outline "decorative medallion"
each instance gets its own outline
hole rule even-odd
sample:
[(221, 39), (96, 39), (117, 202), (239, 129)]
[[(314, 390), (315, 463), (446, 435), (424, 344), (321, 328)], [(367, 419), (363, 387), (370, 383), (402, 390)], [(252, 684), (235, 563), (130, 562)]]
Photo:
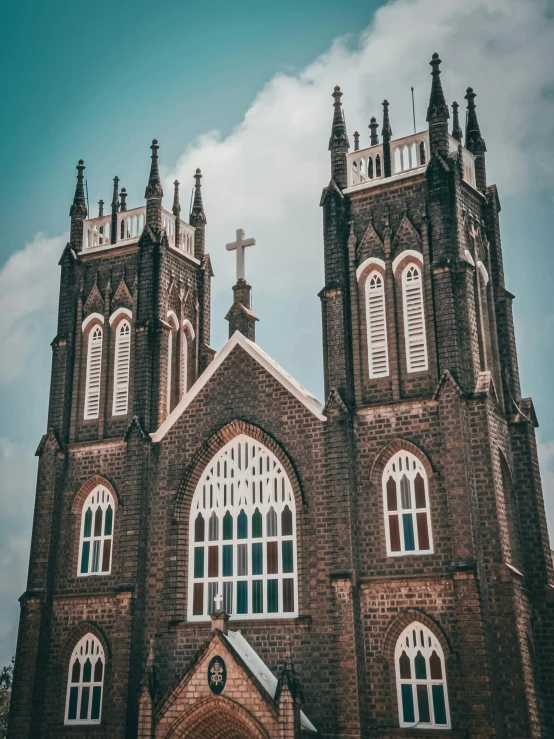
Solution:
[(208, 680), (209, 686), (212, 692), (217, 695), (221, 693), (225, 687), (227, 676), (225, 663), (221, 657), (215, 656), (210, 661), (208, 668)]

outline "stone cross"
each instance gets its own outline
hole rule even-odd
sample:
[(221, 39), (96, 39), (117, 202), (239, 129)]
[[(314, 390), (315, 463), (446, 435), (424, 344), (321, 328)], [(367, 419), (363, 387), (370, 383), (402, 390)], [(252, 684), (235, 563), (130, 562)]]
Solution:
[(236, 250), (237, 254), (237, 281), (241, 279), (245, 279), (244, 260), (244, 248), (255, 245), (256, 243), (254, 238), (245, 239), (245, 234), (243, 229), (236, 229), (236, 241), (231, 243), (226, 244), (226, 250), (231, 251)]
[(216, 596), (214, 598), (215, 606), (217, 611), (220, 611), (222, 606), (223, 596), (218, 592)]

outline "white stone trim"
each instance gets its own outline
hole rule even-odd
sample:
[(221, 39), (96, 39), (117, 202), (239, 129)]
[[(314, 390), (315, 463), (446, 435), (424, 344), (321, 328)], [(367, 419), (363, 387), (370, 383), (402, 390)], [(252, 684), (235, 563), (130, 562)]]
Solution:
[(173, 310), (169, 310), (167, 314), (168, 322), (169, 323), (170, 319), (173, 323), (172, 329), (173, 328), (174, 328), (178, 330), (179, 326), (179, 321), (176, 314)]
[(463, 259), (467, 262), (472, 266), (475, 267), (475, 262), (469, 250), (465, 249), (464, 252)]
[(187, 319), (184, 319), (182, 324), (183, 330), (187, 332), (189, 336), (190, 340), (195, 338), (195, 332), (191, 322)]
[(359, 283), (360, 277), (367, 267), (371, 266), (375, 266), (385, 272), (385, 264), (384, 260), (374, 257), (370, 257), (360, 264), (356, 270), (356, 278)]
[(419, 251), (411, 249), (407, 249), (398, 254), (394, 260), (392, 264), (392, 269), (394, 274), (395, 274), (399, 264), (404, 259), (408, 257), (418, 261), (421, 266), (423, 266), (423, 255)]
[(94, 320), (98, 320), (103, 326), (104, 322), (104, 316), (101, 314), (96, 312), (92, 313), (83, 320), (82, 325), (82, 332), (84, 333), (88, 325), (92, 323)]
[(231, 353), (238, 345), (254, 359), (287, 389), (296, 398), (321, 421), (325, 421), (326, 417), (322, 414), (323, 406), (319, 401), (300, 385), (273, 360), (254, 343), (245, 338), (240, 332), (236, 331), (197, 380), (162, 424), (151, 436), (154, 442), (160, 442), (185, 410), (192, 402)]
[(489, 277), (488, 272), (483, 262), (479, 261), (477, 263), (477, 267), (479, 270), (484, 281), (485, 285), (487, 285), (489, 281)]
[(132, 317), (132, 312), (128, 309), (124, 307), (120, 307), (110, 315), (109, 320), (110, 327), (116, 319), (121, 315), (126, 315), (131, 321)]

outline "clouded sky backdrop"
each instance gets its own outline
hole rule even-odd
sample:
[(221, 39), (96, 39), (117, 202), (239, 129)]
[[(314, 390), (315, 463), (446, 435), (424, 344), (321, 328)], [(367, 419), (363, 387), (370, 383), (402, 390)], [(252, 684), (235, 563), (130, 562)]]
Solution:
[(550, 218), (554, 205), (554, 5), (546, 0), (426, 0), (360, 1), (280, 0), (274, 3), (216, 0), (202, 4), (179, 0), (161, 0), (154, 6), (146, 0), (42, 3), (37, 0), (10, 1), (3, 16), (9, 32), (0, 48), (4, 90), (0, 121), (2, 147), (0, 265), (0, 666), (14, 654), (19, 606), (16, 600), (25, 588), (36, 475), (35, 449), (45, 428), (50, 367), (50, 342), (54, 336), (59, 273), (57, 263), (65, 242), (77, 159), (85, 160), (92, 216), (99, 198), (111, 202), (111, 180), (117, 174), (129, 193), (129, 208), (141, 204), (149, 168), (149, 140), (159, 138), (167, 206), (175, 176), (182, 182), (182, 205), (186, 210), (195, 167), (203, 168), (204, 202), (208, 220), (207, 245), (214, 267), (212, 324), (214, 348), (222, 347), (228, 327), (223, 317), (231, 302), (235, 260), (223, 249), (239, 225), (259, 243), (247, 253), (247, 278), (252, 283), (258, 343), (301, 382), (322, 398), (320, 308), (316, 294), (323, 284), (320, 191), (329, 178), (327, 145), (332, 115), (332, 87), (340, 83), (349, 134), (360, 130), (362, 147), (370, 142), (367, 127), (371, 115), (381, 116), (381, 100), (388, 97), (394, 137), (412, 133), (410, 86), (414, 86), (418, 130), (423, 129), (430, 86), (428, 61), (435, 50), (442, 54), (443, 85), (448, 101), (462, 101), (466, 86), (475, 87), (480, 124), (488, 146), (487, 173), (500, 189), (507, 288), (516, 294), (515, 313), (523, 394), (533, 396), (540, 423), (539, 436), (543, 478), (550, 529), (554, 531), (554, 393), (551, 368), (554, 361), (554, 253)]

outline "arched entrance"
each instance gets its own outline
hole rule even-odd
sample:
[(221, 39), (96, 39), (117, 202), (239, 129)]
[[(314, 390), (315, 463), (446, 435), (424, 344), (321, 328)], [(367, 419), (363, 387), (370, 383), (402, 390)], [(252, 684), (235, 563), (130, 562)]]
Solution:
[(180, 739), (186, 737), (186, 739), (270, 739), (269, 735), (252, 715), (235, 702), (220, 696), (214, 696), (199, 703), (184, 715), (178, 719), (165, 736), (168, 739)]

